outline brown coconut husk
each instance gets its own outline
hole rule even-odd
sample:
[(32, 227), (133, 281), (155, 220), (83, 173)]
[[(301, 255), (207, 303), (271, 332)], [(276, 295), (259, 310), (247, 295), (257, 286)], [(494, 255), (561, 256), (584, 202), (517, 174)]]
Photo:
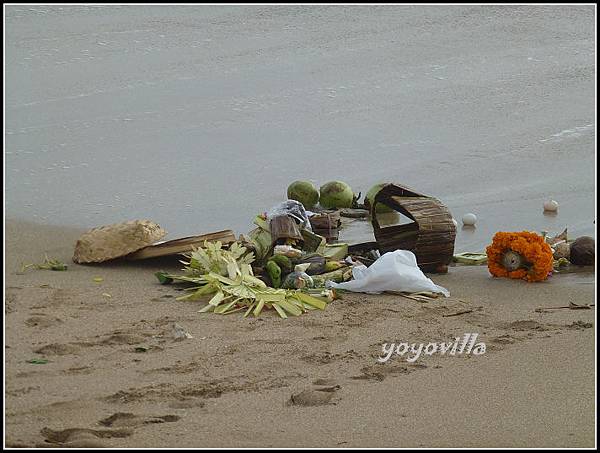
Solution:
[(591, 237), (587, 236), (583, 236), (576, 239), (570, 246), (570, 260), (572, 264), (579, 265), (593, 265), (595, 262), (595, 240)]
[(139, 250), (158, 241), (166, 236), (167, 232), (154, 222), (147, 220), (134, 220), (95, 228), (83, 234), (78, 240), (76, 244), (73, 259), (74, 263), (97, 263), (119, 258)]

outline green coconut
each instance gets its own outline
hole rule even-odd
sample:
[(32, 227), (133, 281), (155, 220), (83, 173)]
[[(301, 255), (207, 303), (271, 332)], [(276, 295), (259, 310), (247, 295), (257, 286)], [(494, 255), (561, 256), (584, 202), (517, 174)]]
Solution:
[[(365, 205), (369, 210), (373, 203), (375, 195), (388, 183), (381, 183), (373, 186), (367, 193), (365, 197)], [(376, 213), (388, 213), (393, 212), (393, 209), (383, 204), (379, 203), (376, 208)]]
[(287, 195), (288, 199), (295, 200), (303, 204), (305, 209), (312, 209), (319, 201), (319, 193), (313, 182), (299, 180), (290, 184), (287, 190)]
[(340, 181), (331, 181), (320, 187), (320, 203), (322, 207), (327, 209), (342, 208), (351, 208), (354, 200), (354, 193), (348, 184)]

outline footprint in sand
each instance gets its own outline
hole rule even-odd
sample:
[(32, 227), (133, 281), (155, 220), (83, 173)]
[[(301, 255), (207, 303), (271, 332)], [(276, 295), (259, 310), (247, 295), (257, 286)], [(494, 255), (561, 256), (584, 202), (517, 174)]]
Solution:
[(300, 406), (319, 406), (331, 404), (336, 404), (334, 399), (335, 393), (342, 387), (339, 385), (332, 385), (334, 386), (329, 386), (311, 389), (307, 389), (297, 394), (293, 394), (288, 402), (289, 405)]
[(532, 330), (539, 331), (544, 331), (549, 330), (546, 325), (541, 324), (536, 321), (532, 320), (520, 320), (518, 321), (511, 322), (508, 326), (511, 330), (522, 331)]
[(143, 343), (147, 339), (141, 335), (126, 333), (116, 332), (108, 337), (102, 340), (97, 344), (102, 345), (133, 345)]
[(301, 356), (299, 359), (307, 363), (314, 364), (328, 364), (335, 361), (335, 355), (329, 352), (319, 352), (315, 353), (312, 353)]
[(569, 325), (565, 325), (566, 328), (571, 329), (582, 330), (594, 327), (592, 323), (579, 320), (580, 321), (576, 321)]
[(320, 378), (313, 381), (313, 385), (318, 386), (332, 387), (337, 385), (337, 381), (333, 379), (325, 378)]
[(78, 348), (72, 345), (66, 344), (52, 343), (54, 344), (49, 344), (34, 350), (35, 353), (43, 355), (56, 355), (60, 356), (64, 355), (75, 354), (79, 352)]
[(17, 305), (16, 300), (16, 295), (13, 293), (6, 291), (5, 296), (5, 314), (11, 313), (15, 311), (14, 307)]
[(383, 381), (389, 376), (396, 376), (404, 374), (408, 374), (419, 369), (423, 369), (427, 368), (427, 365), (419, 363), (409, 363), (405, 364), (379, 364), (362, 367), (360, 375), (352, 376), (349, 378), (356, 380), (362, 380)]
[[(129, 333), (125, 333), (118, 331), (116, 331), (111, 334), (99, 340), (95, 340), (75, 343), (79, 346), (86, 347), (108, 346), (119, 345), (137, 345), (145, 342), (146, 338), (141, 335)], [(98, 339), (98, 336), (94, 337)]]
[(31, 317), (30, 317), (24, 322), (26, 326), (32, 327), (36, 327), (45, 328), (60, 324), (63, 322), (60, 318), (53, 317), (42, 313), (33, 313)]
[(347, 363), (359, 357), (360, 354), (354, 350), (348, 350), (347, 352), (334, 354), (330, 352), (321, 352), (313, 353), (301, 356), (299, 359), (307, 363), (321, 365), (325, 365), (334, 362), (345, 362)]
[(34, 306), (31, 308), (37, 309), (52, 308), (59, 307), (63, 305), (68, 304), (72, 298), (76, 293), (72, 291), (68, 290), (60, 289), (54, 289), (50, 295), (40, 304)]
[(22, 396), (30, 393), (30, 392), (39, 390), (41, 388), (38, 386), (30, 386), (28, 387), (24, 387), (12, 390), (7, 390), (4, 392), (8, 395), (13, 396)]
[(147, 424), (154, 424), (158, 423), (175, 422), (181, 418), (175, 415), (153, 416), (136, 415), (132, 413), (128, 413), (118, 412), (98, 422), (102, 425), (109, 427), (136, 427)]
[(55, 431), (46, 427), (41, 430), (41, 433), (47, 443), (73, 448), (98, 448), (107, 447), (106, 443), (102, 442), (101, 439), (118, 438), (123, 438), (131, 436), (134, 433), (130, 430), (98, 430), (82, 428), (71, 428)]
[(93, 368), (89, 366), (80, 366), (78, 367), (71, 367), (65, 370), (61, 370), (61, 374), (70, 375), (76, 375), (89, 374), (93, 372)]
[(504, 345), (507, 344), (514, 344), (518, 339), (508, 334), (504, 334), (499, 336), (498, 336), (491, 339), (492, 342)]
[(205, 402), (201, 400), (193, 398), (189, 398), (191, 399), (176, 400), (169, 403), (169, 407), (175, 409), (183, 409), (202, 408), (205, 406)]

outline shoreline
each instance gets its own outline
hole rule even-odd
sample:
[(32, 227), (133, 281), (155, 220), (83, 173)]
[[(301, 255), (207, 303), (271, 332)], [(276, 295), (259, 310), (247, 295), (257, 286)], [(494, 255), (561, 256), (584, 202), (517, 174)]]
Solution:
[[(31, 11), (14, 6), (6, 8), (6, 205), (9, 212), (28, 218), (93, 226), (149, 216), (177, 237), (227, 229), (245, 234), (255, 215), (281, 202), (291, 181), (308, 178), (317, 186), (338, 178), (363, 194), (379, 182), (398, 182), (442, 201), (459, 222), (468, 211), (479, 217), (477, 230), (459, 235), (456, 251), (477, 251), (498, 229), (562, 231), (567, 225), (575, 236), (594, 232), (595, 150), (595, 26), (593, 6), (582, 5), (565, 10), (562, 6), (439, 6), (428, 8), (401, 5), (357, 8), (305, 6), (298, 7), (176, 6), (157, 10), (151, 6), (90, 8), (45, 6)], [(559, 216), (544, 216), (542, 203), (551, 197), (561, 203)], [(107, 35), (100, 42), (90, 28)]]
[[(450, 289), (451, 297), (423, 303), (394, 295), (346, 294), (323, 310), (284, 320), (269, 312), (256, 319), (196, 313), (205, 303), (174, 301), (178, 294), (174, 287), (159, 285), (152, 273), (157, 270), (180, 270), (176, 260), (154, 260), (83, 266), (70, 262), (75, 240), (84, 229), (55, 227), (6, 220), (5, 323), (6, 446), (198, 447), (291, 446), (363, 447), (367, 446), (476, 447), (594, 447), (595, 306), (590, 310), (556, 310), (542, 314), (534, 311), (542, 306), (595, 303), (595, 271), (560, 274), (541, 284), (490, 278), (486, 266), (455, 266), (445, 275), (429, 275), (435, 283)], [(469, 333), (477, 333), (488, 349), (481, 356), (421, 356), (414, 364), (394, 355), (385, 364), (377, 363), (384, 343), (445, 341)], [(67, 272), (30, 270), (18, 275), (21, 262), (40, 262), (45, 252), (69, 265)], [(185, 328), (194, 338), (178, 341), (171, 337), (174, 322)], [(26, 363), (33, 358), (49, 360), (44, 364)], [(473, 311), (455, 316), (444, 316), (467, 309)], [(273, 426), (263, 420), (278, 420)]]

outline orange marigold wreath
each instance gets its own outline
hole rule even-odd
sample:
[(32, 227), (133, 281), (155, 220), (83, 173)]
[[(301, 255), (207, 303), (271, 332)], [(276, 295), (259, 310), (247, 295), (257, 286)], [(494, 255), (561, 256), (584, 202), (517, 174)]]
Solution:
[[(552, 250), (542, 236), (528, 231), (521, 232), (499, 232), (495, 234), (491, 245), (486, 248), (488, 260), (488, 268), (491, 274), (496, 277), (505, 277), (517, 279), (523, 279), (531, 282), (536, 281), (542, 281), (546, 279), (553, 269), (553, 255)], [(505, 253), (510, 251), (516, 252), (526, 261), (525, 268), (519, 268), (515, 270), (507, 270), (503, 264), (503, 258)]]

